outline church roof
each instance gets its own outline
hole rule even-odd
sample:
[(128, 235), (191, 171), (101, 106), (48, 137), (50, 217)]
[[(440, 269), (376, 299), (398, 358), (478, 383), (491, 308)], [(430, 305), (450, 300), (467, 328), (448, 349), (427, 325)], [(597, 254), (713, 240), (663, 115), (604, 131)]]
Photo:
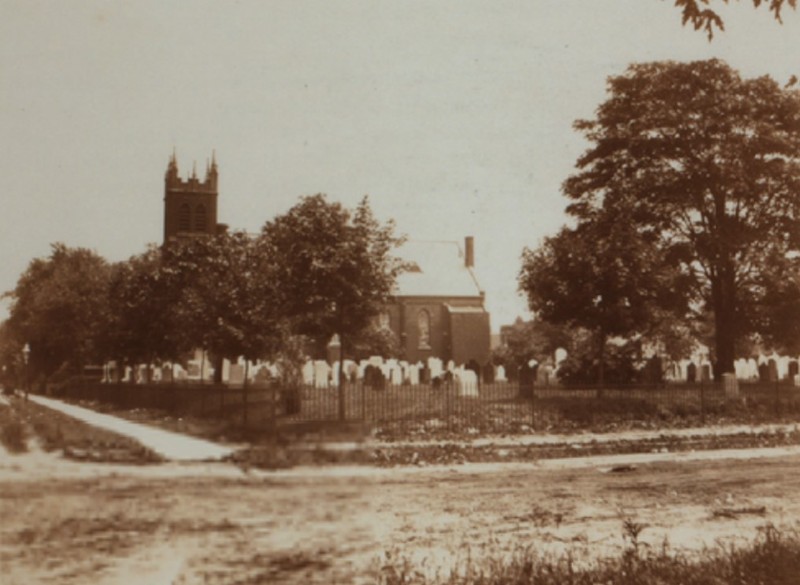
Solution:
[(466, 266), (464, 253), (457, 241), (419, 241), (409, 240), (396, 251), (396, 255), (411, 264), (411, 268), (398, 276), (396, 296), (472, 297), (481, 296), (481, 288), (472, 268)]

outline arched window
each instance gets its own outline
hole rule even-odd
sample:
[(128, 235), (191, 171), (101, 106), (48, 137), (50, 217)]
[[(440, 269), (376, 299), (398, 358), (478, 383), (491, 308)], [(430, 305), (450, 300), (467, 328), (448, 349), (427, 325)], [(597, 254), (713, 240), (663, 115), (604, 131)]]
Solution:
[(208, 231), (206, 207), (203, 205), (199, 205), (195, 208), (194, 225), (194, 231), (199, 232), (204, 232)]
[(189, 205), (185, 203), (180, 206), (179, 210), (178, 219), (178, 230), (186, 232), (191, 231), (191, 209)]
[(430, 349), (430, 332), (431, 320), (429, 312), (423, 309), (418, 312), (418, 347), (421, 349)]

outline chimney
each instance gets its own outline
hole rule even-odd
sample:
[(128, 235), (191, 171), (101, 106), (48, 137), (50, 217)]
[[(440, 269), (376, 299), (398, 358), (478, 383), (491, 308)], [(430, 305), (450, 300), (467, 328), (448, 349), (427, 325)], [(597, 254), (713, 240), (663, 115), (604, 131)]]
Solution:
[(474, 238), (471, 236), (467, 236), (465, 239), (465, 266), (468, 268), (474, 268)]

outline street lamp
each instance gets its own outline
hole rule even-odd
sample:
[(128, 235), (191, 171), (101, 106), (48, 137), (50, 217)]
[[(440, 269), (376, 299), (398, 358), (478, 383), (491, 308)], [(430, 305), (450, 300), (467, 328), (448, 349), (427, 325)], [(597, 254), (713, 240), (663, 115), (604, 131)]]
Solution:
[(28, 400), (29, 388), (29, 373), (28, 368), (30, 353), (31, 352), (30, 347), (27, 342), (22, 349), (23, 358), (25, 366), (25, 384), (24, 382), (25, 399)]

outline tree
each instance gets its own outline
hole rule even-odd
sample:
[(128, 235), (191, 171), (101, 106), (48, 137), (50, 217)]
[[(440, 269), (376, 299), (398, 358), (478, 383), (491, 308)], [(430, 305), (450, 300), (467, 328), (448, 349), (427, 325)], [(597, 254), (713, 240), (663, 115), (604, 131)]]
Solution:
[[(692, 25), (695, 30), (705, 30), (709, 39), (713, 38), (715, 28), (724, 32), (724, 22), (717, 12), (709, 8), (703, 8), (711, 4), (710, 0), (675, 0), (675, 5), (682, 10), (682, 22), (684, 26), (688, 23)], [(782, 10), (786, 6), (796, 9), (798, 0), (752, 0), (755, 7), (757, 8), (763, 5), (768, 6), (777, 22), (782, 23)], [(727, 5), (729, 0), (721, 0)]]
[(598, 383), (604, 383), (607, 343), (611, 337), (643, 336), (656, 330), (668, 319), (686, 313), (688, 298), (683, 293), (686, 287), (678, 284), (687, 278), (655, 243), (652, 231), (640, 230), (623, 209), (601, 209), (584, 212), (582, 219), (575, 228), (563, 228), (559, 234), (549, 238), (536, 250), (525, 249), (519, 280), (520, 291), (527, 295), (530, 308), (544, 322), (588, 330), (593, 335), (595, 352), (591, 352)]
[[(293, 332), (309, 336), (322, 346), (336, 334), (340, 338), (341, 364), (355, 337), (367, 328), (391, 294), (402, 263), (390, 253), (402, 240), (394, 235), (394, 222), (380, 223), (374, 218), (366, 196), (352, 212), (336, 202), (329, 202), (323, 194), (304, 198), (286, 213), (264, 224), (261, 239), (268, 255), (276, 260), (275, 280), (280, 283), (281, 312), (291, 318)], [(344, 416), (343, 386), (344, 368), (340, 366), (340, 416)]]
[(580, 221), (599, 213), (613, 213), (624, 209), (632, 230), (653, 235), (655, 246), (677, 262), (690, 279), (686, 283), (695, 307), (713, 314), (716, 375), (733, 371), (736, 339), (758, 330), (765, 321), (757, 319), (757, 308), (783, 276), (795, 269), (800, 239), (800, 93), (781, 87), (769, 77), (745, 80), (723, 62), (712, 60), (688, 63), (663, 62), (631, 65), (625, 74), (609, 79), (609, 98), (598, 108), (595, 120), (579, 120), (575, 126), (593, 145), (577, 162), (578, 172), (565, 181), (564, 192), (573, 202), (567, 210)]
[(5, 294), (12, 300), (8, 325), (12, 338), (21, 346), (28, 342), (31, 350), (30, 369), (47, 377), (63, 366), (77, 372), (85, 365), (101, 358), (102, 353), (98, 340), (107, 323), (109, 311), (107, 302), (110, 268), (107, 262), (94, 252), (83, 248), (70, 248), (60, 243), (55, 243), (49, 257), (34, 259), (20, 277), (14, 290)]
[(543, 362), (554, 355), (555, 351), (560, 348), (566, 349), (570, 346), (572, 336), (564, 326), (553, 324), (540, 318), (526, 321), (519, 318), (509, 327), (504, 329), (504, 343), (493, 352), (493, 359), (507, 368), (510, 375), (514, 376), (516, 371), (521, 365), (530, 362), (533, 358), (538, 362)]
[(180, 295), (180, 290), (168, 276), (162, 265), (162, 249), (152, 246), (146, 252), (112, 266), (109, 290), (110, 323), (104, 335), (106, 339), (106, 357), (117, 360), (120, 365), (124, 363), (151, 363), (158, 360), (176, 360), (181, 350), (175, 326), (175, 311)]
[[(176, 333), (184, 350), (200, 346), (217, 358), (218, 366), (223, 358), (235, 359), (241, 355), (249, 361), (268, 356), (275, 352), (284, 332), (278, 307), (277, 290), (279, 282), (274, 276), (273, 262), (268, 249), (258, 240), (241, 231), (208, 237), (199, 237), (171, 243), (164, 248), (163, 268), (168, 285), (179, 293), (173, 310)], [(221, 382), (221, 367), (215, 369), (215, 381)]]

